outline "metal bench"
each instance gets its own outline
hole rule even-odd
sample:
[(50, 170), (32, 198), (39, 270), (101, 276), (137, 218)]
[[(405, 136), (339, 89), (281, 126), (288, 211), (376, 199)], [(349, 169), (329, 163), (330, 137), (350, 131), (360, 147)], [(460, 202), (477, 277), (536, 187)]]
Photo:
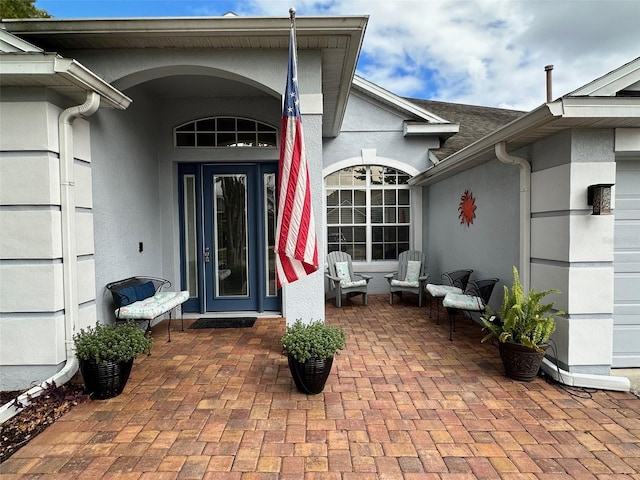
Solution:
[[(106, 287), (112, 294), (115, 306), (115, 321), (138, 320), (144, 320), (148, 321), (146, 331), (150, 331), (152, 321), (165, 313), (169, 313), (168, 332), (168, 342), (171, 342), (171, 322), (173, 309), (182, 305), (189, 297), (189, 291), (163, 291), (162, 288), (171, 288), (171, 282), (165, 279), (153, 277), (140, 277), (136, 276), (110, 283)], [(184, 322), (181, 308), (181, 330), (184, 331)]]

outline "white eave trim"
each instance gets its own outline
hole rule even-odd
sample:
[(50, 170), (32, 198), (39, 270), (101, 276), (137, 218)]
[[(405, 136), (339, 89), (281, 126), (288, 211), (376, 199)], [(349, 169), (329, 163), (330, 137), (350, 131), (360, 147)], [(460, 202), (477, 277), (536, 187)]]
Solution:
[(383, 102), (393, 105), (400, 110), (431, 123), (436, 123), (451, 124), (446, 120), (437, 116), (426, 110), (390, 92), (375, 84), (368, 81), (357, 75), (353, 77), (353, 86), (362, 91), (374, 97), (378, 97)]
[(6, 31), (3, 25), (0, 28), (0, 52), (42, 52), (43, 50), (36, 46)]
[(434, 124), (418, 122), (413, 122), (405, 121), (403, 125), (403, 135), (406, 137), (410, 136), (431, 135), (436, 135), (442, 139), (446, 139), (459, 132), (460, 125), (454, 123)]
[(602, 97), (608, 96), (613, 97), (619, 92), (640, 81), (640, 57), (607, 74), (572, 92), (567, 95), (567, 97), (593, 96)]
[(68, 59), (60, 57), (56, 57), (54, 64), (54, 71), (67, 78), (73, 82), (86, 89), (94, 91), (100, 95), (105, 102), (114, 108), (125, 109), (129, 106), (132, 100), (113, 86), (106, 82), (75, 60)]
[(564, 118), (615, 118), (638, 117), (640, 108), (640, 97), (596, 97), (589, 96), (585, 97), (568, 97), (563, 99), (561, 116)]
[(57, 77), (60, 81), (54, 81), (52, 85), (45, 85), (49, 87), (75, 88), (79, 91), (94, 91), (101, 96), (103, 105), (119, 109), (125, 109), (131, 104), (132, 100), (124, 94), (76, 61), (64, 58), (56, 54), (50, 53), (35, 53), (20, 53), (3, 55), (2, 62), (0, 62), (0, 75), (4, 77), (27, 75), (38, 77), (43, 76)]
[(493, 150), (495, 145), (500, 142), (507, 142), (524, 134), (532, 131), (556, 119), (581, 119), (626, 118), (631, 117), (640, 118), (640, 97), (564, 97), (553, 102), (542, 105), (528, 114), (515, 120), (444, 159), (438, 164), (431, 167), (409, 181), (409, 185), (428, 185), (434, 183), (441, 178), (445, 178), (453, 172), (457, 171), (476, 157)]

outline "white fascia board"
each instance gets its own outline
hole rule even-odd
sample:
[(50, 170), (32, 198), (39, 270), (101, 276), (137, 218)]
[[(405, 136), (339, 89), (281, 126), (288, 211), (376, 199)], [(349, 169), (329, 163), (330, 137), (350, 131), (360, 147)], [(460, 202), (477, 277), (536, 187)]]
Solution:
[(640, 81), (640, 57), (607, 74), (568, 94), (564, 97), (583, 96), (596, 96), (600, 97), (611, 96), (615, 96), (617, 92), (623, 90)]
[(359, 89), (367, 93), (372, 96), (377, 97), (384, 102), (394, 105), (398, 109), (422, 119), (428, 122), (435, 123), (444, 123), (449, 124), (448, 121), (431, 113), (404, 99), (356, 75), (353, 77), (353, 85)]
[(588, 96), (579, 98), (573, 97), (563, 98), (563, 107), (562, 118), (627, 118), (629, 117), (640, 118), (640, 97), (594, 97)]
[(48, 82), (47, 86), (70, 89), (72, 88), (78, 91), (92, 91), (98, 93), (102, 98), (104, 106), (120, 109), (126, 109), (132, 100), (114, 87), (74, 60), (64, 58), (54, 53), (35, 53), (4, 54), (0, 63), (0, 75), (7, 77), (14, 75), (19, 76), (23, 75), (47, 77), (51, 77), (52, 81)]
[(6, 76), (13, 75), (54, 75), (53, 65), (56, 54), (24, 53), (8, 53), (1, 56), (0, 65), (0, 75)]
[(79, 63), (74, 60), (64, 58), (57, 56), (54, 62), (54, 71), (63, 76), (82, 88), (96, 92), (101, 96), (103, 101), (111, 107), (124, 110), (129, 106), (132, 100), (110, 84), (106, 82)]
[(0, 52), (42, 52), (43, 50), (36, 46), (10, 33), (3, 29), (0, 29)]
[(454, 134), (459, 132), (460, 125), (455, 123), (433, 124), (429, 123), (409, 122), (403, 122), (403, 136), (408, 136), (431, 135), (436, 135), (442, 138), (449, 138)]

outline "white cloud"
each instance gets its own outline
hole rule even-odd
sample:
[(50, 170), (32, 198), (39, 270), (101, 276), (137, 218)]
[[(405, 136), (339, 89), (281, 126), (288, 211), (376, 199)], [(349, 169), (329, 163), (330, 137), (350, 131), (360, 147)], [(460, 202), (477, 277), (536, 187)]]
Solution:
[[(294, 4), (299, 15), (370, 15), (362, 51), (358, 73), (373, 82), (399, 95), (526, 110), (531, 110), (545, 101), (545, 65), (553, 63), (553, 95), (557, 98), (640, 56), (640, 2), (633, 0), (393, 0), (300, 0)], [(292, 1), (256, 0), (242, 3), (256, 14), (285, 16)]]
[(291, 6), (295, 6), (298, 16), (319, 15), (369, 15), (369, 20), (357, 72), (367, 79), (401, 96), (528, 110), (532, 109), (546, 101), (544, 65), (553, 64), (553, 95), (558, 98), (640, 56), (640, 0), (179, 0), (40, 0), (39, 7), (48, 9), (58, 17), (104, 16), (106, 11), (119, 16), (146, 15), (220, 15), (231, 9), (241, 16), (266, 15), (286, 17)]

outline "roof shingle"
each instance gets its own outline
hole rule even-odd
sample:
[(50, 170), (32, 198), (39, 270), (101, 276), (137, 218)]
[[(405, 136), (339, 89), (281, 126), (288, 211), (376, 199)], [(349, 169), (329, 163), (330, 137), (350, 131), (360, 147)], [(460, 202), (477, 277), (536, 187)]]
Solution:
[(411, 98), (405, 99), (428, 111), (449, 121), (460, 124), (459, 133), (455, 134), (444, 142), (441, 147), (430, 151), (438, 160), (442, 160), (465, 147), (527, 113), (527, 112), (489, 107), (444, 102)]

